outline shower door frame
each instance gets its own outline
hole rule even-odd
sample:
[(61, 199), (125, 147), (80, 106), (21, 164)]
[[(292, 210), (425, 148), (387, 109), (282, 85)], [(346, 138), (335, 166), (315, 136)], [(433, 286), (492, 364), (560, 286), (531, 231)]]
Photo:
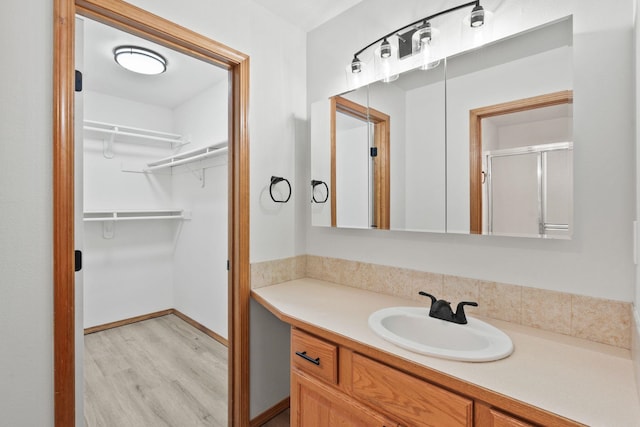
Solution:
[(470, 140), (469, 145), (469, 183), (470, 187), (469, 196), (469, 215), (470, 234), (483, 234), (482, 226), (483, 218), (482, 188), (485, 178), (485, 172), (482, 167), (482, 119), (524, 111), (557, 105), (573, 103), (573, 90), (565, 90), (531, 97), (473, 109), (469, 111)]
[(569, 224), (556, 224), (547, 222), (547, 173), (548, 168), (547, 153), (554, 151), (565, 150), (573, 150), (573, 142), (558, 142), (538, 145), (488, 151), (484, 153), (485, 158), (486, 174), (487, 228), (487, 234), (493, 234), (493, 169), (493, 158), (500, 158), (526, 155), (529, 154), (536, 154), (537, 184), (537, 205), (538, 237), (547, 237), (547, 231), (565, 231), (569, 232)]
[(250, 296), (249, 261), (249, 56), (158, 16), (120, 0), (54, 0), (53, 9), (53, 253), (54, 269), (53, 273), (54, 401), (54, 426), (59, 427), (75, 426), (75, 365), (74, 214), (74, 152), (75, 18), (78, 14), (150, 40), (180, 52), (229, 70), (229, 235), (228, 250), (229, 262), (229, 425), (249, 426), (249, 300)]

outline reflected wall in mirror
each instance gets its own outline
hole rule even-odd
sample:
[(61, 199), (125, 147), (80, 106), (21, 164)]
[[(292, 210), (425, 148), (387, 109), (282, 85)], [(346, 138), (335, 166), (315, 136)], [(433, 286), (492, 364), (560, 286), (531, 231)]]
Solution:
[(572, 210), (572, 30), (571, 19), (552, 23), (447, 59), (447, 232), (553, 238), (570, 238)]
[[(444, 232), (446, 219), (445, 204), (446, 195), (445, 174), (445, 65), (443, 60), (441, 64), (432, 64), (427, 70), (417, 69), (403, 74), (402, 78), (390, 83), (377, 82), (346, 94), (312, 104), (311, 109), (311, 167), (313, 180), (321, 180), (323, 176), (330, 176), (330, 208), (312, 203), (312, 224), (350, 228), (375, 228), (401, 230)], [(331, 142), (329, 151), (327, 141)]]
[(472, 234), (514, 235), (565, 238), (569, 236), (572, 228), (572, 148), (572, 91), (563, 91), (470, 110), (470, 229)]
[(356, 228), (372, 228), (389, 229), (389, 171), (390, 119), (389, 115), (341, 96), (335, 96), (330, 99), (331, 130), (331, 225), (335, 227)]
[(369, 85), (369, 109), (383, 110), (391, 116), (391, 156), (390, 177), (391, 219), (390, 228), (394, 230), (403, 230), (437, 232), (445, 232), (446, 211), (445, 200), (446, 190), (445, 173), (445, 62), (433, 64), (427, 69), (417, 69), (403, 73), (400, 78), (390, 83), (378, 82)]

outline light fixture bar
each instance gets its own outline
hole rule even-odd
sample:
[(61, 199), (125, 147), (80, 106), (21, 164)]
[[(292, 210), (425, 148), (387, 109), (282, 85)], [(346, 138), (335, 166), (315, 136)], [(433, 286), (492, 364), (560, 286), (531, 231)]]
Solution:
[[(357, 59), (358, 55), (359, 55), (371, 47), (378, 43), (407, 29), (416, 25), (424, 22), (429, 21), (435, 18), (452, 12), (461, 9), (472, 6), (474, 6), (474, 11), (479, 11), (483, 9), (480, 5), (480, 0), (475, 0), (473, 1), (459, 5), (418, 20), (395, 30), (374, 41), (358, 51), (354, 55), (354, 59)], [(479, 18), (474, 23), (480, 23)], [(474, 27), (482, 25), (475, 24)]]

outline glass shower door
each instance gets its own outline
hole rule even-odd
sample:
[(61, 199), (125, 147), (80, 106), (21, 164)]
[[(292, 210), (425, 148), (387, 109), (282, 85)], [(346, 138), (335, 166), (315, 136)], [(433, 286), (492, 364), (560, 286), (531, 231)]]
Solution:
[(561, 238), (570, 236), (572, 209), (572, 143), (556, 143), (536, 146), (521, 147), (512, 149), (497, 150), (485, 153), (487, 175), (485, 196), (486, 206), (487, 229), (489, 234), (502, 235), (532, 236)]

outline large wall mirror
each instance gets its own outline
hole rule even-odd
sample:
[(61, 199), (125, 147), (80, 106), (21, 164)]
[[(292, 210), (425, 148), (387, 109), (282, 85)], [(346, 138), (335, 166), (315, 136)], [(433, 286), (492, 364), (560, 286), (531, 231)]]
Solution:
[(391, 82), (375, 82), (351, 92), (313, 103), (311, 107), (311, 131), (312, 225), (323, 226), (552, 238), (570, 238), (573, 218), (572, 21), (567, 18), (461, 53), (404, 73)]

